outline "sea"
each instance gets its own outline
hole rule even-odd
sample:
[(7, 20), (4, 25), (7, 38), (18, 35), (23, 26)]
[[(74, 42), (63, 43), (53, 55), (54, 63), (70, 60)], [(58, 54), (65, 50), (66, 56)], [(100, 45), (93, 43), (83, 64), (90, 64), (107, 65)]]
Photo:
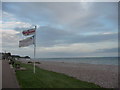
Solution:
[(93, 64), (97, 64), (108, 65), (118, 65), (118, 57), (84, 57), (80, 58), (41, 58), (35, 59), (41, 61), (41, 60), (44, 61), (52, 61), (65, 62), (79, 63)]

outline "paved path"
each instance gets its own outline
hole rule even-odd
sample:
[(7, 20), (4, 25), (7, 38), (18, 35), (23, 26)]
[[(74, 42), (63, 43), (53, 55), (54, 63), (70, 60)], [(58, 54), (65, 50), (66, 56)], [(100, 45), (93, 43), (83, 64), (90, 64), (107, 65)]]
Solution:
[(0, 60), (0, 90), (2, 89), (2, 60)]
[(2, 88), (19, 88), (19, 85), (16, 78), (14, 70), (11, 68), (8, 61), (3, 60), (2, 63)]

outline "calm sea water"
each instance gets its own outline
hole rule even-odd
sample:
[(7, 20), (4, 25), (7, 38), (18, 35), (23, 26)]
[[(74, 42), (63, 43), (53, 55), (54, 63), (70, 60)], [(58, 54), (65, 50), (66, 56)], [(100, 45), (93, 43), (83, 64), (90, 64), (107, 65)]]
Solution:
[(81, 63), (95, 64), (99, 64), (110, 65), (118, 65), (118, 57), (89, 57), (85, 58), (40, 58), (36, 60), (40, 60), (44, 61), (42, 60), (47, 61), (54, 61), (67, 62)]

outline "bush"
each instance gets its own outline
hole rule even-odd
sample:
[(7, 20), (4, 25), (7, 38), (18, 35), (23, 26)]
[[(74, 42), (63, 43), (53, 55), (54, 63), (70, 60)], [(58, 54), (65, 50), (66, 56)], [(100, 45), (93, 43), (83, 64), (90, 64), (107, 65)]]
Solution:
[(34, 62), (37, 64), (42, 64), (39, 62)]
[(20, 64), (15, 64), (15, 68), (17, 69), (20, 69)]
[(33, 63), (30, 61), (28, 61), (28, 63)]

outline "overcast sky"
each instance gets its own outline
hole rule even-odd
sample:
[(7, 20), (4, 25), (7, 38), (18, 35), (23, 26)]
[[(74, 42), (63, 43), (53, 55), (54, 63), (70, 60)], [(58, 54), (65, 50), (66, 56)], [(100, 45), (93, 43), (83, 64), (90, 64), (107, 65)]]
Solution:
[(3, 2), (2, 5), (2, 46), (3, 44), (2, 51), (5, 51), (13, 53), (11, 54), (28, 55), (32, 57), (33, 57), (33, 45), (27, 47), (21, 48), (17, 47), (19, 46), (19, 41), (27, 37), (23, 36), (21, 32), (24, 30), (26, 30), (34, 27), (34, 25), (37, 25), (37, 42), (36, 55), (38, 58), (51, 57), (95, 57), (114, 56), (118, 56), (118, 3), (116, 2)]

